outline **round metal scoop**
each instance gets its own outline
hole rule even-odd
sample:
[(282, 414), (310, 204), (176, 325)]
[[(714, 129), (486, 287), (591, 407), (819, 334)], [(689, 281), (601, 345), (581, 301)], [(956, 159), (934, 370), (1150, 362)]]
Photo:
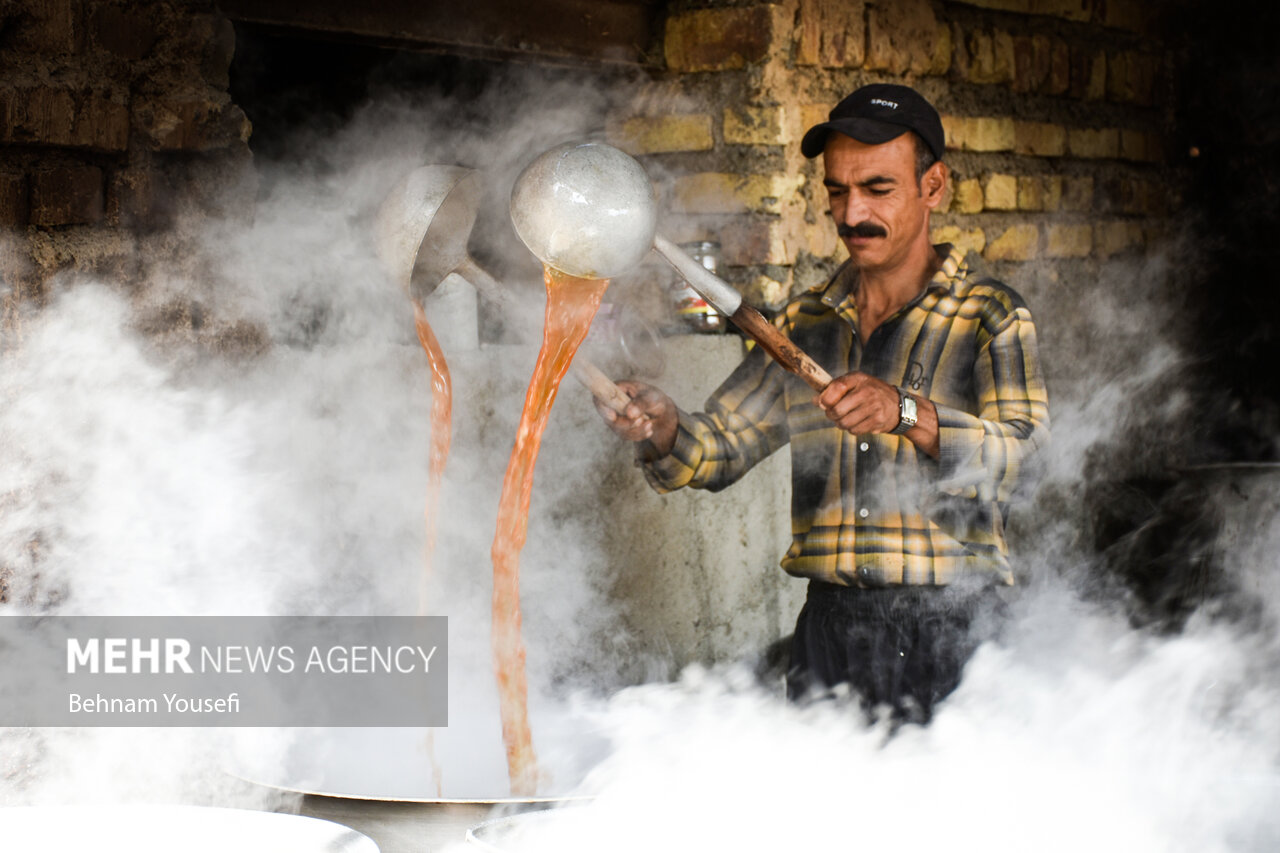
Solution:
[(567, 143), (548, 150), (527, 166), (514, 184), (510, 206), (514, 227), (525, 245), (544, 263), (569, 275), (584, 278), (613, 278), (634, 268), (652, 248), (656, 225), (656, 204), (652, 184), (643, 169), (633, 158), (613, 147), (597, 143)]
[(502, 303), (503, 294), (497, 282), (474, 262), (467, 252), (467, 243), (476, 219), (481, 195), (481, 185), (474, 170), (452, 165), (428, 165), (414, 170), (392, 189), (378, 211), (374, 231), (377, 254), (389, 274), (416, 300), (421, 301), (431, 294), (450, 273), (457, 272), (490, 301)]
[[(481, 190), (478, 172), (463, 167), (447, 165), (427, 165), (411, 171), (392, 189), (379, 208), (374, 227), (375, 250), (387, 273), (419, 304), (455, 271), (519, 327), (530, 319), (517, 307), (500, 284), (468, 255), (467, 244), (477, 216)], [(574, 375), (596, 396), (616, 411), (622, 411), (631, 399), (590, 362), (581, 358)], [(642, 178), (649, 201), (649, 234), (652, 241), (653, 219), (652, 188), (640, 167), (624, 153), (608, 148), (632, 164)]]
[(546, 264), (571, 275), (586, 278), (610, 278), (623, 273), (640, 262), (651, 248), (656, 249), (698, 293), (767, 351), (779, 364), (821, 392), (831, 381), (831, 376), (751, 306), (743, 303), (741, 294), (668, 240), (656, 234), (656, 206), (651, 182), (638, 162), (620, 150), (600, 143), (571, 143), (554, 147), (537, 158), (517, 177), (509, 207), (517, 233), (529, 249)]

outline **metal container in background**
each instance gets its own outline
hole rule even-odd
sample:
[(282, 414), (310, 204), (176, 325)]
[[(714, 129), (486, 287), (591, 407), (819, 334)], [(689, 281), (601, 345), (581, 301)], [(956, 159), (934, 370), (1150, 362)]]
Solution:
[[(672, 331), (716, 334), (725, 331), (727, 319), (711, 305), (682, 278), (677, 275), (673, 278), (668, 290), (670, 303), (676, 320)], [(710, 272), (717, 274), (720, 260), (720, 243), (711, 241), (699, 241), (680, 245), (690, 256)]]

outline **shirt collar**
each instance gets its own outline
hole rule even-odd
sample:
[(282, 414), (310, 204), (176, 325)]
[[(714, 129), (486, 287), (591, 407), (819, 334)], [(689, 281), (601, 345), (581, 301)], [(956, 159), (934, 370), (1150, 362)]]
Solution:
[[(945, 242), (933, 247), (942, 260), (941, 265), (925, 287), (925, 291), (935, 291), (954, 294), (956, 285), (963, 276), (965, 269), (965, 253), (957, 246)], [(808, 292), (820, 295), (821, 301), (828, 306), (836, 307), (842, 304), (847, 297), (856, 290), (858, 282), (858, 271), (850, 260), (846, 260), (828, 281), (822, 282), (810, 288)]]

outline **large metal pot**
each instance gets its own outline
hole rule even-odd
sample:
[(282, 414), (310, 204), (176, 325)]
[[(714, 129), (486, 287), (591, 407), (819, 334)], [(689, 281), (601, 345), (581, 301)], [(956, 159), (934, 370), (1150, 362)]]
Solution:
[[(432, 850), (447, 843), (462, 842), (468, 828), (492, 817), (543, 808), (566, 801), (561, 795), (520, 798), (505, 797), (506, 780), (500, 743), (495, 741), (491, 756), (480, 747), (488, 742), (475, 735), (464, 717), (449, 729), (434, 729), (436, 735), (452, 734), (453, 740), (429, 740), (430, 728), (348, 728), (292, 731), (293, 740), (279, 762), (255, 772), (241, 767), (235, 775), (262, 786), (298, 795), (293, 802), (299, 814), (344, 824), (372, 838), (384, 853)], [(586, 742), (581, 731), (552, 720), (541, 730), (558, 756), (571, 749), (570, 736), (579, 744)], [(431, 766), (437, 757), (444, 763), (444, 795), (440, 791)], [(580, 775), (561, 765), (562, 791), (573, 785)], [(584, 769), (597, 759), (594, 753), (584, 751), (579, 761)]]
[(299, 804), (300, 814), (344, 825), (372, 839), (382, 853), (421, 853), (443, 849), (448, 845), (463, 842), (469, 828), (492, 818), (497, 807), (492, 803), (440, 803), (388, 801), (306, 795)]
[(519, 814), (492, 818), (469, 828), (465, 834), (465, 839), (470, 846), (485, 853), (511, 853), (519, 848), (522, 836), (527, 833), (537, 831), (539, 827), (544, 827), (552, 821), (562, 820), (565, 816), (560, 811), (544, 810), (539, 812)]
[(0, 808), (0, 842), (4, 849), (26, 853), (92, 850), (127, 850), (131, 853), (170, 853), (176, 849), (191, 853), (258, 853), (379, 853), (373, 840), (346, 826), (313, 818), (246, 810), (175, 805), (89, 805), (81, 806), (20, 806)]

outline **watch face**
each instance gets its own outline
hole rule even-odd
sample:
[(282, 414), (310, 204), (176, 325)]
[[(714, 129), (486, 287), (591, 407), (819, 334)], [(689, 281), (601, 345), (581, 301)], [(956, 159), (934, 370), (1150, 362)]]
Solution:
[(917, 405), (915, 399), (904, 394), (901, 400), (901, 410), (900, 415), (902, 423), (908, 426), (914, 426), (917, 421)]

